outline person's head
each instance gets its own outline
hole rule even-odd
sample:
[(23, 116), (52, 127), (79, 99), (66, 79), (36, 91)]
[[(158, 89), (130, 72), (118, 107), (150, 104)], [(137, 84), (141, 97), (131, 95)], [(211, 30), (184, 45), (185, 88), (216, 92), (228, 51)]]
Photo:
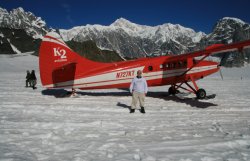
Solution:
[(35, 70), (32, 70), (32, 73), (35, 73)]
[(27, 72), (28, 73), (30, 73), (28, 69)]
[(142, 73), (142, 71), (140, 70), (137, 71), (137, 76), (141, 77)]

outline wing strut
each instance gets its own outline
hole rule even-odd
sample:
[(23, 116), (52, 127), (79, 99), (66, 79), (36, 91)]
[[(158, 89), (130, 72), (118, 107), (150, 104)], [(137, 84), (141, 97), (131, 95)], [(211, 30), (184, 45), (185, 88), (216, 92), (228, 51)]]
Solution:
[(210, 55), (208, 54), (206, 55), (205, 55), (201, 58), (203, 59), (197, 60), (199, 61), (195, 64), (194, 64), (187, 70), (182, 74), (179, 76), (183, 76), (184, 75), (191, 70), (196, 66), (202, 61)]

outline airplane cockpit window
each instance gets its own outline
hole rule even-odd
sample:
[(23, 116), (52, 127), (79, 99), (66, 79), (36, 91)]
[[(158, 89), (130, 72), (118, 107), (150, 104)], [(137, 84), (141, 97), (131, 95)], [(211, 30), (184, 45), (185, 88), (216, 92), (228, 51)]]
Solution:
[[(184, 61), (172, 62), (165, 64), (165, 66), (167, 69), (178, 68), (182, 68), (187, 66), (187, 62), (185, 59)], [(164, 64), (163, 67), (160, 66), (161, 69), (164, 68)]]

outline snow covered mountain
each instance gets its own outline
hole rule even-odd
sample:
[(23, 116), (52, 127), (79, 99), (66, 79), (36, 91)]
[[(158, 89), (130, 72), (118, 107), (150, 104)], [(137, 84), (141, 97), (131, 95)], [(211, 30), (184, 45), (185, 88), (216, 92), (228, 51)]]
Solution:
[[(73, 40), (77, 42), (82, 42), (90, 40), (94, 41), (99, 48), (111, 50), (115, 51), (125, 57), (133, 58), (149, 56), (156, 56), (163, 55), (168, 53), (179, 54), (203, 49), (209, 45), (219, 43), (225, 44), (242, 41), (250, 38), (250, 24), (236, 18), (225, 17), (219, 20), (214, 27), (213, 32), (207, 35), (202, 32), (196, 32), (190, 28), (186, 28), (180, 25), (176, 25), (168, 23), (156, 26), (148, 26), (135, 24), (123, 18), (117, 20), (109, 26), (94, 25), (90, 25), (75, 27), (69, 30), (60, 30), (60, 33), (65, 41)], [(226, 56), (218, 55), (223, 58), (224, 65), (231, 66), (242, 66), (245, 62), (250, 63), (250, 51), (246, 51), (243, 55), (234, 52)]]
[(43, 21), (40, 17), (36, 17), (33, 13), (29, 12), (25, 12), (23, 8), (19, 7), (19, 8), (11, 10), (13, 11), (8, 12), (6, 9), (0, 8), (0, 54), (17, 54), (23, 52), (31, 52), (38, 51), (41, 40), (42, 37), (50, 30), (46, 25), (45, 21)]
[(217, 22), (213, 30), (213, 32), (206, 37), (208, 44), (221, 43), (227, 44), (244, 40), (250, 39), (250, 24), (243, 21), (239, 19), (235, 18), (228, 17), (224, 17)]
[(45, 21), (42, 20), (41, 17), (36, 17), (33, 13), (29, 12), (25, 12), (23, 8), (21, 7), (18, 8), (13, 10), (9, 12), (6, 9), (0, 8), (0, 27), (3, 28), (20, 29), (24, 29), (27, 33), (28, 35), (33, 37), (35, 39), (42, 38), (44, 34), (46, 34), (48, 31), (49, 30), (47, 26), (46, 25)]
[(119, 18), (115, 22), (108, 26), (94, 25), (90, 25), (75, 27), (69, 30), (59, 30), (62, 36), (65, 41), (73, 40), (79, 42), (90, 40), (95, 41), (98, 47), (104, 49), (113, 50), (119, 53), (125, 57), (144, 57), (151, 54), (156, 54), (161, 55), (164, 53), (172, 52), (170, 53), (178, 54), (189, 51), (191, 49), (205, 36), (205, 33), (200, 32), (196, 32), (190, 28), (186, 28), (180, 25), (175, 25), (168, 23), (161, 25), (155, 26), (151, 26), (139, 25), (131, 22), (123, 18)]
[[(199, 48), (203, 48), (209, 45), (218, 43), (227, 44), (241, 41), (250, 39), (250, 24), (243, 21), (239, 19), (235, 18), (228, 17), (224, 17), (217, 22), (213, 30), (213, 32), (202, 38), (199, 44)], [(224, 60), (224, 64), (225, 64), (229, 66), (242, 66), (245, 62), (250, 63), (250, 50), (248, 50), (243, 53), (245, 54), (241, 54), (234, 52), (233, 52), (229, 55), (227, 54)]]

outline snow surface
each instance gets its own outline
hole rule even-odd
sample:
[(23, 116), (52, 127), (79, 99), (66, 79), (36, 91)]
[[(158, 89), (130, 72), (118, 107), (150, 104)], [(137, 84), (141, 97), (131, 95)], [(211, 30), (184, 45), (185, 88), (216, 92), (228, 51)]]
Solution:
[(208, 95), (217, 94), (214, 99), (203, 100), (197, 101), (193, 95), (180, 94), (176, 97), (168, 96), (167, 92), (168, 86), (149, 88), (149, 93), (146, 99), (146, 114), (142, 114), (137, 110), (134, 114), (130, 114), (128, 109), (131, 99), (128, 91), (117, 89), (86, 91), (78, 91), (78, 97), (59, 98), (65, 90), (47, 90), (42, 87), (38, 78), (38, 89), (24, 88), (26, 71), (35, 69), (39, 79), (38, 58), (27, 54), (20, 54), (15, 56), (7, 55), (0, 55), (0, 128), (0, 160), (31, 161), (37, 160), (42, 161), (107, 161), (111, 160), (128, 161), (134, 160), (151, 161), (221, 161), (225, 160), (232, 161), (245, 161), (250, 160), (250, 81), (249, 67), (244, 68), (222, 69), (224, 74), (224, 80), (220, 80), (219, 73), (198, 82), (201, 87), (207, 90)]

